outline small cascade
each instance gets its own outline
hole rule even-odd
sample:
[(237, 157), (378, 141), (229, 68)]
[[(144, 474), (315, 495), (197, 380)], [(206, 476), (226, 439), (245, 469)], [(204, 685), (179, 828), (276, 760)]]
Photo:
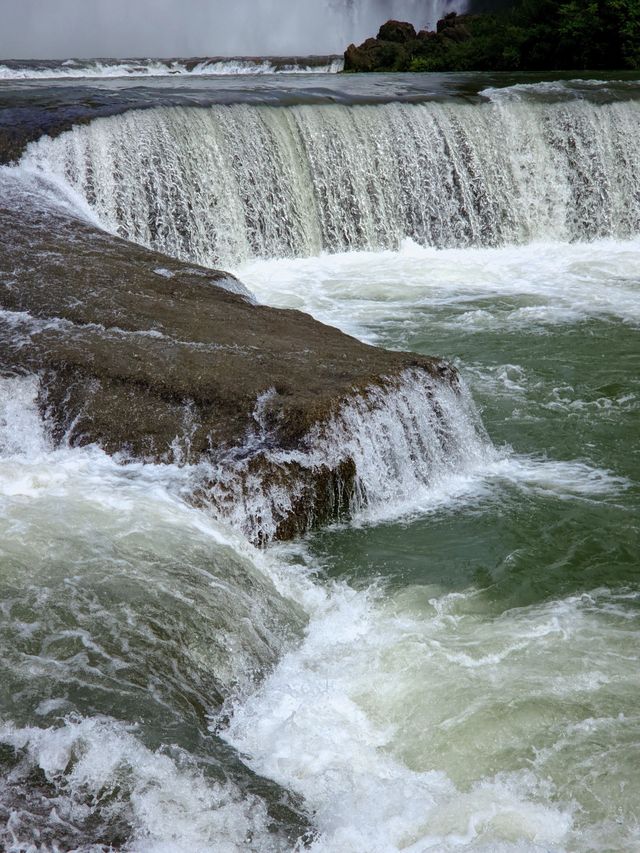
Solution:
[(450, 478), (479, 472), (497, 457), (466, 386), (453, 374), (438, 380), (421, 370), (406, 370), (398, 379), (354, 395), (332, 419), (311, 429), (300, 451), (270, 450), (270, 433), (263, 414), (266, 398), (259, 401), (254, 414), (255, 428), (242, 451), (236, 451), (209, 471), (205, 497), (225, 520), (255, 542), (266, 543), (291, 532), (302, 533), (321, 522), (369, 515), (391, 517), (414, 505), (419, 495), (445, 488)]
[(311, 56), (306, 58), (249, 58), (245, 57), (231, 58), (214, 58), (198, 60), (162, 60), (158, 59), (122, 60), (83, 60), (10, 62), (0, 63), (0, 81), (70, 79), (186, 76), (190, 77), (317, 73), (323, 74), (338, 73), (344, 69), (343, 58), (336, 56), (317, 57)]
[(9, 458), (17, 456), (26, 456), (37, 458), (48, 449), (48, 443), (43, 423), (36, 402), (39, 380), (34, 376), (0, 376), (0, 458)]
[[(323, 523), (379, 510), (398, 512), (417, 493), (436, 489), (447, 477), (478, 469), (493, 453), (473, 406), (455, 370), (440, 360), (371, 348), (305, 316), (279, 312), (224, 294), (195, 271), (165, 259), (171, 270), (159, 265), (161, 258), (70, 218), (67, 211), (46, 207), (47, 196), (25, 181), (33, 197), (13, 186), (21, 170), (8, 169), (7, 196), (23, 213), (43, 207), (44, 225), (11, 232), (15, 219), (5, 215), (5, 234), (24, 241), (39, 260), (44, 294), (30, 278), (23, 278), (11, 237), (5, 240), (5, 263), (25, 300), (0, 313), (5, 370), (14, 364), (39, 376), (0, 383), (0, 451), (21, 455), (24, 445), (34, 458), (47, 454), (40, 412), (47, 413), (52, 444), (63, 449), (97, 445), (127, 463), (151, 462), (180, 470), (179, 495), (198, 505), (209, 505), (213, 514), (258, 544), (293, 537)], [(79, 293), (87, 299), (80, 316), (67, 311)], [(132, 280), (138, 306), (127, 301)], [(122, 373), (122, 364), (134, 364), (133, 374)], [(165, 311), (167, 294), (171, 294), (172, 313)], [(44, 317), (30, 314), (32, 301)], [(122, 297), (127, 311), (116, 310)], [(57, 289), (50, 283), (58, 274)]]
[[(86, 590), (68, 583), (69, 563), (64, 556), (54, 557), (39, 544), (42, 536), (53, 542), (62, 530), (72, 544), (72, 562), (92, 553), (91, 570), (84, 574), (85, 583), (96, 582), (106, 597), (120, 570), (126, 575), (129, 589), (143, 583), (150, 621), (156, 608), (162, 613), (163, 645), (172, 647), (172, 661), (181, 668), (182, 684), (176, 685), (170, 676), (162, 680), (164, 697), (182, 689), (189, 693), (192, 713), (201, 715), (233, 691), (251, 690), (255, 679), (276, 660), (284, 639), (295, 635), (303, 621), (300, 613), (279, 594), (257, 564), (255, 552), (242, 538), (211, 517), (204, 523), (200, 514), (184, 501), (198, 476), (198, 469), (170, 464), (150, 465), (111, 457), (95, 446), (69, 448), (64, 441), (56, 447), (38, 405), (40, 379), (33, 376), (0, 377), (0, 536), (9, 552), (23, 534), (17, 521), (28, 497), (38, 521), (38, 533), (29, 534), (22, 550), (30, 556), (22, 571), (49, 581), (52, 590), (77, 619)], [(113, 628), (120, 615), (106, 605), (94, 608), (83, 627), (107, 645), (118, 640)], [(146, 658), (129, 662), (138, 675), (122, 676), (143, 685), (142, 670), (160, 666), (153, 643), (146, 651)], [(198, 599), (197, 626), (190, 646), (180, 636), (180, 630), (193, 621), (191, 599)], [(41, 603), (32, 586), (21, 596), (21, 606), (36, 613)], [(111, 531), (121, 523), (129, 524), (128, 543), (111, 541)], [(73, 657), (66, 668), (60, 663), (56, 677), (73, 679), (75, 662)], [(54, 611), (41, 618), (54, 631), (59, 613)], [(12, 625), (8, 621), (0, 630), (0, 650)], [(130, 506), (136, 505), (144, 522), (130, 516)], [(107, 581), (102, 568), (118, 562)], [(180, 566), (180, 589), (174, 589), (176, 566)], [(240, 633), (237, 624), (251, 624), (251, 629)], [(202, 654), (207, 658), (207, 667), (202, 668)], [(93, 672), (98, 685), (103, 675)], [(19, 650), (14, 638), (11, 651)]]
[[(282, 853), (292, 848), (268, 814), (270, 800), (284, 804), (284, 817), (295, 837), (306, 830), (306, 820), (286, 805), (288, 794), (263, 781), (253, 796), (251, 772), (226, 764), (228, 749), (209, 736), (205, 754), (196, 747), (209, 715), (230, 698), (249, 694), (303, 630), (306, 614), (275, 587), (252, 548), (231, 530), (183, 503), (179, 487), (187, 471), (168, 465), (120, 464), (94, 447), (52, 449), (37, 407), (37, 377), (0, 377), (0, 596), (3, 602), (0, 643), (4, 687), (0, 712), (0, 850), (81, 850), (118, 849), (126, 838), (131, 849), (160, 850), (176, 838), (193, 840), (193, 849), (242, 849), (250, 836), (260, 850)], [(161, 747), (147, 731), (171, 732), (171, 746)]]
[(501, 94), (489, 91), (483, 104), (449, 103), (366, 105), (166, 107), (99, 119), (52, 139), (45, 137), (29, 147), (21, 164), (67, 186), (71, 195), (89, 205), (106, 230), (181, 259), (208, 265), (234, 266), (250, 258), (290, 257), (359, 249), (396, 248), (406, 236), (427, 247), (498, 246), (547, 239), (569, 241), (627, 237), (640, 232), (640, 101), (625, 100), (602, 103), (569, 94)]

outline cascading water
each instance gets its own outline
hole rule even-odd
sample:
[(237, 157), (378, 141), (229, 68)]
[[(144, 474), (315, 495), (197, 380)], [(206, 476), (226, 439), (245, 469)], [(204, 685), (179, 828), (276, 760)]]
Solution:
[[(307, 450), (292, 452), (262, 450), (269, 443), (259, 404), (255, 411), (256, 434), (249, 437), (245, 451), (216, 466), (208, 475), (210, 500), (224, 519), (253, 540), (269, 543), (298, 500), (305, 497), (304, 472), (320, 469), (339, 470), (341, 463), (353, 464), (355, 471), (354, 482), (337, 486), (336, 504), (353, 519), (391, 517), (402, 514), (425, 493), (436, 494), (460, 478), (477, 475), (499, 458), (485, 433), (476, 409), (466, 387), (455, 380), (455, 388), (446, 379), (437, 381), (424, 372), (409, 370), (386, 388), (370, 387), (365, 393), (354, 395), (328, 423), (314, 428), (306, 438)], [(262, 456), (272, 470), (282, 469), (284, 476), (264, 478), (250, 473), (255, 459)], [(306, 527), (313, 527), (312, 507), (308, 501), (310, 515)]]
[(640, 229), (640, 102), (631, 101), (597, 104), (581, 98), (545, 104), (534, 97), (500, 97), (488, 91), (489, 104), (440, 103), (367, 106), (160, 108), (97, 120), (52, 139), (45, 138), (30, 146), (21, 163), (65, 182), (86, 200), (105, 229), (176, 257), (209, 265), (234, 265), (249, 258), (315, 255), (327, 251), (397, 247), (405, 236), (434, 247), (490, 246), (544, 239), (577, 240), (629, 236)]
[(63, 62), (22, 62), (0, 63), (0, 81), (108, 78), (122, 78), (183, 76), (190, 77), (322, 73), (337, 73), (343, 70), (344, 64), (342, 57), (311, 57), (301, 60), (297, 58), (284, 59), (239, 57), (224, 59), (204, 59), (199, 61), (171, 60), (124, 60), (120, 61), (70, 60)]
[[(93, 850), (127, 838), (136, 850), (156, 850), (172, 836), (183, 851), (188, 843), (235, 850), (250, 834), (259, 850), (284, 851), (290, 846), (270, 830), (263, 798), (248, 796), (232, 767), (224, 769), (224, 746), (208, 744), (203, 762), (198, 759), (198, 731), (211, 711), (232, 693), (250, 692), (304, 624), (305, 616), (290, 600), (278, 593), (241, 537), (186, 506), (177, 493), (184, 472), (170, 466), (121, 466), (94, 447), (83, 450), (53, 449), (36, 404), (38, 381), (33, 377), (0, 378), (0, 524), (3, 566), (0, 591), (4, 605), (0, 641), (3, 692), (0, 728), (0, 847), (4, 850), (26, 850), (35, 825), (40, 849)], [(128, 723), (142, 710), (149, 728), (173, 732), (171, 750), (160, 750)], [(190, 810), (195, 803), (216, 820), (194, 821)], [(35, 706), (36, 726), (25, 725)], [(49, 727), (62, 714), (66, 724)]]

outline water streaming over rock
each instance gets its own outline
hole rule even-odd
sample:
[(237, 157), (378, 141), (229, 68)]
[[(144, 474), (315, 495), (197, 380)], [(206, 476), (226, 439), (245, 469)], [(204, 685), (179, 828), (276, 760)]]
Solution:
[[(210, 482), (208, 496), (222, 517), (253, 540), (268, 542), (274, 538), (280, 526), (300, 501), (307, 507), (308, 517), (300, 531), (314, 527), (314, 504), (309, 498), (306, 473), (313, 470), (340, 471), (345, 464), (350, 477), (330, 483), (331, 516), (358, 518), (392, 515), (405, 509), (418, 499), (419, 494), (444, 488), (452, 478), (476, 474), (498, 459), (498, 455), (485, 433), (467, 388), (457, 379), (448, 377), (439, 382), (422, 371), (407, 370), (398, 380), (390, 380), (387, 388), (373, 387), (354, 395), (328, 423), (313, 428), (306, 438), (307, 449), (302, 451), (269, 450), (269, 435), (262, 416), (260, 402), (255, 411), (256, 431), (248, 437), (246, 447), (215, 466), (206, 478)], [(268, 465), (268, 476), (261, 476), (256, 460)]]
[[(263, 794), (246, 797), (253, 781), (238, 777), (221, 742), (198, 743), (208, 715), (232, 693), (250, 692), (305, 624), (305, 615), (264, 573), (247, 543), (223, 526), (187, 507), (179, 495), (185, 472), (173, 466), (122, 466), (96, 448), (54, 450), (35, 403), (39, 383), (35, 377), (0, 378), (0, 531), (2, 563), (0, 645), (2, 696), (0, 703), (0, 848), (24, 851), (35, 838), (40, 849), (97, 850), (92, 844), (121, 846), (127, 838), (139, 850), (153, 850), (173, 836), (181, 851), (190, 843), (233, 850), (255, 838), (255, 850), (289, 849), (269, 828)], [(172, 749), (160, 749), (153, 730), (171, 736)], [(194, 820), (189, 804), (197, 802), (206, 818)], [(145, 717), (145, 734), (129, 722)]]
[(405, 236), (434, 247), (492, 246), (548, 238), (571, 241), (632, 235), (640, 229), (640, 103), (633, 100), (599, 104), (580, 98), (547, 103), (534, 98), (494, 97), (482, 104), (442, 103), (365, 106), (161, 108), (96, 120), (52, 140), (46, 138), (30, 146), (22, 163), (64, 181), (87, 201), (107, 230), (177, 257), (206, 264), (232, 265), (251, 257), (309, 256), (328, 251), (397, 247)]

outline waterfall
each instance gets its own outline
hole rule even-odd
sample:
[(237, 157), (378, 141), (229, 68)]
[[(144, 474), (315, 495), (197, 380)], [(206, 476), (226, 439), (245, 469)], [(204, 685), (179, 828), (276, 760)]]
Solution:
[(410, 21), (419, 29), (435, 29), (438, 20), (450, 11), (463, 12), (467, 9), (467, 0), (372, 0), (372, 2), (358, 2), (358, 0), (346, 0), (344, 7), (349, 16), (348, 20), (351, 28), (351, 34), (357, 39), (374, 35), (381, 24), (390, 18), (405, 21)]
[[(320, 520), (335, 520), (343, 514), (351, 518), (389, 518), (403, 513), (422, 499), (437, 503), (438, 497), (450, 493), (461, 480), (485, 470), (500, 457), (487, 436), (468, 389), (459, 378), (435, 379), (422, 370), (408, 370), (385, 387), (372, 386), (363, 393), (354, 394), (327, 423), (314, 426), (298, 451), (272, 449), (263, 413), (265, 399), (259, 401), (254, 414), (256, 428), (243, 447), (209, 467), (204, 493), (218, 515), (255, 542), (267, 542), (278, 536), (281, 523), (290, 523), (303, 506), (307, 515), (298, 526), (300, 533), (311, 528)], [(328, 487), (328, 503), (316, 484), (324, 482)], [(320, 506), (325, 518), (313, 517)]]
[(189, 61), (183, 60), (114, 60), (110, 61), (92, 60), (68, 60), (64, 62), (38, 61), (0, 63), (0, 81), (66, 79), (76, 79), (187, 76), (186, 77), (255, 75), (315, 73), (322, 74), (342, 72), (344, 65), (342, 57), (335, 56), (319, 57), (315, 56), (306, 58), (291, 57), (273, 58), (215, 58)]
[[(184, 0), (179, 10), (173, 0), (110, 0), (110, 4), (87, 4), (86, 0), (58, 0), (55, 4), (32, 0), (21, 0), (5, 17), (0, 34), (0, 57), (45, 56), (51, 58), (94, 57), (261, 56), (342, 53), (351, 41), (359, 42), (376, 33), (383, 22), (390, 18), (412, 21), (417, 27), (434, 27), (437, 20), (449, 11), (464, 12), (467, 0), (310, 0), (245, 0), (232, 4), (219, 0)], [(63, 25), (63, 21), (73, 21), (73, 27)]]
[(64, 183), (88, 203), (106, 230), (192, 263), (231, 266), (252, 257), (312, 256), (324, 251), (394, 248), (407, 236), (424, 245), (439, 247), (492, 246), (548, 239), (576, 240), (627, 236), (640, 231), (640, 102), (622, 101), (600, 104), (583, 99), (552, 101), (512, 95), (474, 104), (462, 102), (376, 105), (160, 107), (97, 120), (53, 138), (43, 138), (28, 148), (21, 164)]
[[(7, 208), (0, 241), (13, 284), (35, 303), (0, 311), (0, 352), (10, 367), (19, 350), (24, 350), (29, 369), (38, 374), (43, 363), (47, 375), (0, 382), (0, 454), (43, 456), (50, 445), (69, 448), (94, 441), (131, 459), (141, 457), (181, 469), (179, 492), (258, 544), (299, 534), (321, 524), (345, 518), (398, 515), (410, 510), (418, 497), (445, 493), (460, 480), (484, 470), (497, 458), (472, 401), (455, 369), (441, 360), (377, 352), (345, 340), (336, 331), (325, 348), (324, 341), (331, 330), (307, 323), (308, 336), (285, 338), (271, 324), (273, 309), (240, 303), (250, 326), (239, 324), (234, 311), (224, 315), (236, 328), (257, 330), (249, 343), (242, 333), (228, 344), (218, 343), (212, 326), (209, 337), (184, 340), (163, 313), (166, 294), (189, 284), (177, 274), (156, 265), (157, 258), (76, 221), (67, 211), (47, 207), (49, 196), (40, 179), (19, 168), (0, 171), (0, 185)], [(137, 359), (148, 361), (147, 394), (153, 395), (153, 419), (169, 419), (169, 426), (157, 444), (151, 435), (138, 449), (128, 439), (138, 428), (139, 407), (121, 431), (126, 415), (106, 422), (100, 432), (93, 432), (94, 415), (105, 405), (117, 409), (129, 393), (140, 399), (140, 382), (92, 372), (93, 347), (99, 347), (101, 359), (121, 364)], [(219, 408), (225, 392), (216, 375), (218, 369), (239, 377), (232, 389), (239, 387), (247, 373), (259, 372), (258, 382), (224, 410), (239, 421), (239, 426), (224, 432), (210, 410)], [(53, 294), (54, 303), (38, 304), (38, 288), (20, 274), (20, 255), (8, 247), (23, 240), (43, 282), (51, 283), (64, 267), (70, 284)], [(127, 293), (132, 286), (143, 307), (134, 328), (123, 329), (114, 315), (104, 316), (103, 304), (117, 303), (119, 286)], [(98, 303), (98, 315), (69, 319), (67, 304), (80, 299)], [(92, 271), (85, 278), (80, 260), (86, 252), (107, 268), (105, 279)], [(144, 266), (150, 261), (153, 284), (158, 279), (161, 303), (141, 287)], [(313, 386), (312, 372), (323, 369), (324, 353), (330, 354), (332, 376), (327, 385)], [(225, 308), (226, 300), (207, 301), (198, 294), (198, 311), (207, 316)], [(261, 358), (261, 346), (267, 355), (277, 334), (276, 360), (286, 362), (286, 374), (272, 368), (274, 361)], [(214, 350), (242, 350), (240, 366), (229, 356), (217, 361)], [(180, 364), (180, 384), (172, 386), (165, 364)], [(71, 378), (65, 367), (74, 358), (88, 367)], [(47, 361), (55, 347), (62, 346), (64, 363)], [(206, 369), (210, 387), (204, 388), (192, 379)], [(311, 360), (299, 362), (298, 347), (310, 347)], [(361, 371), (350, 371), (343, 357), (362, 363)], [(292, 314), (281, 317), (287, 324), (307, 321)], [(188, 375), (185, 366), (193, 361), (197, 366)], [(48, 425), (44, 432), (41, 421), (43, 411)], [(202, 288), (214, 290), (205, 277)], [(140, 340), (153, 346), (136, 348)], [(175, 304), (176, 315), (186, 303)], [(17, 221), (8, 214), (19, 210)]]

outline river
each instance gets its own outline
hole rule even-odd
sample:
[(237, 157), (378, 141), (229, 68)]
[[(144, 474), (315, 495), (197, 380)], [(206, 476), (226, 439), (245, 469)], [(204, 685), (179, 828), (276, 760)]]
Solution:
[[(434, 404), (447, 415), (446, 452), (439, 453), (430, 409), (410, 383), (367, 425), (356, 405), (342, 429), (354, 428), (363, 498), (350, 519), (259, 551), (243, 535), (242, 519), (214, 517), (185, 498), (193, 471), (177, 464), (122, 463), (95, 447), (55, 443), (37, 409), (37, 378), (6, 373), (0, 380), (0, 812), (5, 850), (258, 851), (469, 851), (487, 853), (634, 851), (640, 846), (639, 575), (640, 427), (640, 84), (630, 79), (572, 81), (478, 75), (324, 75), (108, 81), (31, 79), (0, 84), (0, 109), (30, 126), (83, 119), (75, 128), (31, 141), (17, 164), (0, 168), (0, 186), (16, 227), (35, 196), (46, 229), (48, 204), (93, 227), (190, 263), (222, 267), (236, 275), (261, 304), (301, 310), (370, 344), (446, 357), (465, 381), (462, 401), (434, 392)], [(2, 335), (25, 335), (23, 319), (3, 310)], [(45, 253), (23, 258), (36, 275), (49, 275)]]

